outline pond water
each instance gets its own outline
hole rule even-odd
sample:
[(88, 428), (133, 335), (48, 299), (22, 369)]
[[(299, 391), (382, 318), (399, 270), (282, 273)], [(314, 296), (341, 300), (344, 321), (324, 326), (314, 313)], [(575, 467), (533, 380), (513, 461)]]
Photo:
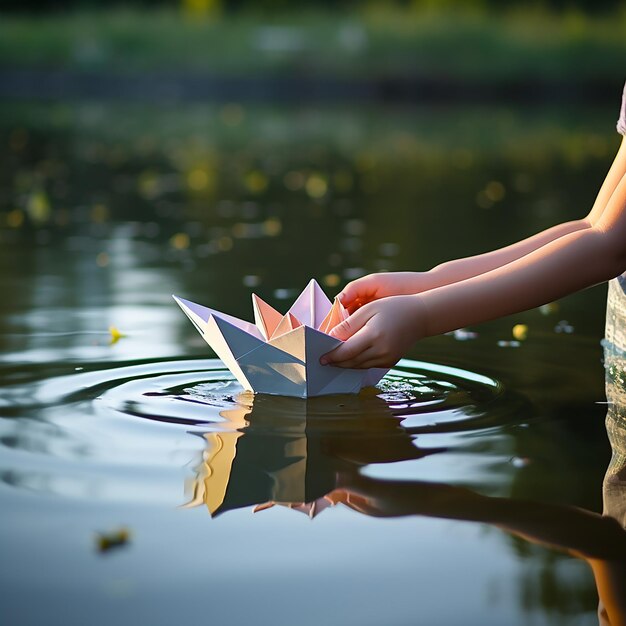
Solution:
[[(313, 276), (331, 296), (347, 281), (372, 270), (425, 269), (446, 259), (499, 246), (562, 220), (580, 218), (589, 207), (619, 142), (613, 130), (614, 110), (467, 110), (416, 108), (255, 109), (238, 105), (181, 107), (85, 104), (1, 106), (0, 237), (0, 542), (0, 622), (10, 624), (215, 623), (329, 624), (595, 624), (598, 598), (592, 573), (585, 560), (527, 538), (525, 519), (539, 514), (547, 537), (576, 522), (571, 506), (602, 512), (602, 479), (611, 454), (603, 424), (606, 411), (601, 345), (605, 292), (602, 286), (535, 311), (420, 343), (378, 386), (355, 395), (298, 400), (245, 393), (172, 301), (173, 293), (250, 320), (252, 290), (282, 311)], [(510, 333), (515, 323), (528, 325), (528, 338), (518, 343)]]

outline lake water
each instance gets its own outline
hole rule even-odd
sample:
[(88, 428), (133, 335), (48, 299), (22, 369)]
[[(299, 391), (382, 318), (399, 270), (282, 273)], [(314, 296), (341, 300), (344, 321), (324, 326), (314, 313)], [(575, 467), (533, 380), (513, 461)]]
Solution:
[[(283, 312), (312, 276), (318, 279), (330, 297), (347, 281), (373, 270), (426, 269), (444, 260), (496, 247), (587, 212), (617, 147), (613, 109), (551, 110), (421, 108), (249, 108), (238, 105), (173, 107), (84, 104), (0, 106), (0, 344), (0, 621), (4, 624), (177, 624), (201, 620), (226, 624), (451, 625), (595, 624), (598, 599), (594, 578), (584, 559), (522, 537), (527, 512), (546, 511), (541, 526), (551, 536), (567, 524), (572, 506), (602, 512), (602, 479), (611, 454), (603, 424), (606, 412), (601, 345), (606, 288), (600, 286), (548, 307), (421, 343), (379, 385), (358, 395), (297, 400), (244, 393), (171, 299), (172, 293), (250, 320), (252, 290)], [(528, 326), (527, 340), (515, 342), (510, 329), (519, 322)]]

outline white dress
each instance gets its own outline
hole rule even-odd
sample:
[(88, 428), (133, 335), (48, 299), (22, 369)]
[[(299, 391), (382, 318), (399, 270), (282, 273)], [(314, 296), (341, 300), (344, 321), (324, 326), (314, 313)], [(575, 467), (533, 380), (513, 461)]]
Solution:
[[(606, 392), (608, 404), (606, 423), (607, 432), (612, 448), (612, 457), (604, 481), (604, 512), (616, 519), (626, 528), (626, 274), (609, 281), (604, 346), (604, 354), (606, 373)], [(626, 135), (626, 86), (625, 86), (620, 117), (616, 128), (620, 134)]]
[[(606, 373), (606, 393), (608, 404), (606, 423), (607, 434), (612, 448), (612, 456), (604, 478), (603, 491), (604, 514), (615, 519), (626, 529), (626, 273), (610, 281), (608, 290), (604, 348), (604, 354)], [(626, 86), (625, 86), (620, 117), (617, 126), (618, 133), (626, 136)], [(600, 626), (610, 626), (610, 620), (601, 601), (597, 612)]]

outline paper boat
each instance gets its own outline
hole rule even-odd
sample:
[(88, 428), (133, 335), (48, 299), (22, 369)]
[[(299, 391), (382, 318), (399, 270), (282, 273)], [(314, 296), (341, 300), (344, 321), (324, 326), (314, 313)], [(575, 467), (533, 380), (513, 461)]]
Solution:
[(315, 280), (311, 280), (286, 314), (282, 315), (256, 295), (252, 296), (255, 320), (254, 324), (174, 296), (176, 301), (209, 345), (246, 390), (261, 393), (299, 397), (309, 397), (341, 393), (357, 393), (362, 387), (375, 385), (388, 370), (379, 368), (365, 369), (351, 369), (320, 365), (319, 358), (339, 345), (341, 341), (328, 335), (333, 328), (348, 316), (338, 299), (332, 304)]

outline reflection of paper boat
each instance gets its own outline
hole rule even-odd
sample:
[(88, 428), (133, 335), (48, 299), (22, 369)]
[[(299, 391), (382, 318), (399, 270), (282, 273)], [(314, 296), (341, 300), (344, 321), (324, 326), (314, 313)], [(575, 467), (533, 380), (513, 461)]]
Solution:
[[(246, 437), (240, 432), (206, 433), (207, 449), (204, 454), (203, 464), (198, 469), (198, 475), (193, 485), (193, 496), (186, 506), (191, 507), (204, 503), (213, 517), (227, 510), (268, 503), (284, 504), (313, 516), (324, 508), (320, 505), (325, 495), (333, 490), (335, 485), (335, 473), (329, 462), (321, 460), (318, 440), (309, 441), (303, 427), (303, 432), (277, 436)], [(312, 463), (317, 471), (311, 476)]]
[(337, 399), (326, 397), (303, 401), (293, 398), (239, 395), (235, 408), (220, 412), (229, 430), (203, 433), (207, 445), (200, 462), (195, 468), (195, 478), (186, 485), (190, 496), (187, 507), (206, 505), (211, 515), (216, 516), (228, 511), (253, 506), (256, 512), (274, 505), (286, 506), (313, 517), (329, 506), (344, 501), (343, 490), (336, 487), (338, 474), (356, 473), (362, 465), (402, 461), (421, 457), (428, 452), (417, 448), (409, 434), (401, 426), (402, 417), (394, 416), (386, 402), (372, 392)]
[[(227, 510), (262, 504), (261, 508), (275, 503), (282, 504), (304, 511), (312, 517), (324, 507), (313, 505), (334, 489), (336, 469), (321, 453), (318, 437), (307, 434), (306, 421), (307, 404), (291, 398), (267, 398), (271, 405), (253, 398), (253, 406), (240, 405), (234, 409), (224, 411), (219, 414), (237, 427), (236, 431), (210, 432), (203, 435), (207, 442), (202, 464), (198, 467), (191, 500), (186, 506), (191, 507), (204, 503), (213, 517)], [(250, 428), (248, 420), (255, 406), (260, 406), (254, 427)], [(288, 414), (288, 427), (279, 418)], [(315, 472), (310, 472), (313, 465)]]
[(256, 325), (174, 296), (176, 301), (217, 355), (225, 364), (245, 389), (260, 393), (301, 397), (307, 397), (340, 393), (357, 393), (362, 387), (376, 384), (385, 373), (384, 369), (358, 370), (319, 365), (319, 358), (342, 343), (326, 334), (348, 315), (338, 300), (332, 305), (315, 280), (311, 280), (286, 314), (282, 315), (253, 293), (253, 304)]

